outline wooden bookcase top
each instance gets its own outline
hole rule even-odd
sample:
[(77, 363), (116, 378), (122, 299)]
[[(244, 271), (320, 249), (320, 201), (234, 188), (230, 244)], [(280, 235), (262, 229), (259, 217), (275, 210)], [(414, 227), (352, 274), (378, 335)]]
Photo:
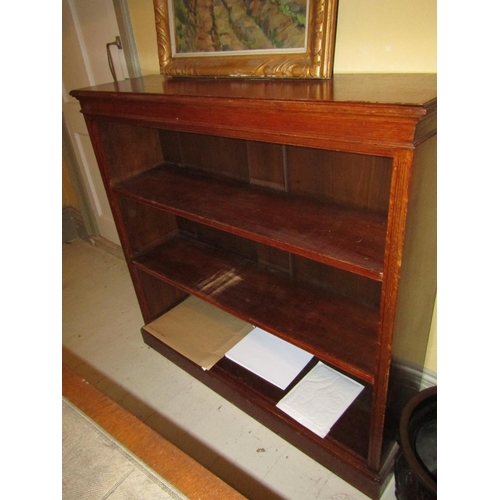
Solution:
[(430, 107), (436, 102), (437, 74), (416, 74), (336, 74), (333, 80), (305, 80), (257, 79), (233, 80), (229, 79), (175, 78), (159, 75), (154, 75), (94, 86), (83, 89), (74, 90), (71, 94), (78, 97), (90, 92), (94, 95), (101, 93), (122, 95), (127, 94), (140, 94), (142, 100), (146, 94), (152, 99), (162, 95), (224, 99), (251, 99), (279, 101), (305, 101), (311, 103), (359, 103), (376, 105), (389, 104), (404, 107)]
[(154, 127), (205, 134), (211, 134), (253, 140), (384, 155), (390, 155), (395, 147), (411, 149), (436, 129), (436, 74), (348, 74), (336, 75), (333, 80), (308, 81), (203, 79), (172, 78), (161, 75), (154, 75), (72, 91), (71, 95), (80, 100), (83, 113), (88, 116), (116, 118)]

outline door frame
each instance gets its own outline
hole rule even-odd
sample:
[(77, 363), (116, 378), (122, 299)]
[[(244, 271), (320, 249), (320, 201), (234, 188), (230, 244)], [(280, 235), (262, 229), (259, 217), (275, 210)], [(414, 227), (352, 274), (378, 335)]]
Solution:
[[(94, 236), (97, 237), (101, 236), (98, 226), (81, 172), (74, 148), (70, 138), (69, 132), (63, 113), (62, 116), (62, 153), (66, 163), (70, 179), (76, 195), (86, 234), (80, 236), (87, 240)], [(128, 72), (130, 77), (134, 78), (142, 76), (141, 68), (127, 0), (113, 0), (113, 4), (118, 25), (121, 40)]]
[(127, 0), (113, 0), (113, 3), (119, 29), (125, 60), (130, 78), (142, 77), (142, 73), (134, 34)]

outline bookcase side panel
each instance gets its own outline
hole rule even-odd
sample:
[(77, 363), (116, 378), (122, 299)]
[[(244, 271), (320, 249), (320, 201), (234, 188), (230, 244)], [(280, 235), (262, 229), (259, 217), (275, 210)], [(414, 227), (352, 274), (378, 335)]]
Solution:
[(151, 168), (163, 160), (163, 154), (157, 130), (153, 128), (144, 127), (106, 120), (98, 120), (96, 124), (97, 132), (101, 139), (105, 167), (110, 185), (114, 185)]
[(425, 359), (437, 287), (437, 175), (436, 148), (437, 138), (434, 136), (418, 146), (415, 152), (413, 173), (409, 196), (407, 223), (396, 312), (392, 349), (392, 358), (385, 429), (385, 442), (396, 439), (395, 430), (403, 408), (407, 401), (421, 389), (421, 380)]
[(379, 344), (375, 377), (375, 384), (372, 413), (370, 450), (369, 455), (369, 465), (375, 469), (380, 469), (383, 465), (383, 456), (389, 454), (393, 451), (395, 443), (384, 443), (384, 425), (386, 421), (387, 391), (389, 380), (389, 371), (391, 359), (393, 332), (402, 257), (402, 251), (406, 226), (409, 187), (411, 180), (414, 154), (412, 149), (403, 149), (394, 151), (391, 173), (390, 196), (384, 262), (384, 277), (382, 285), (378, 340)]
[(130, 250), (129, 251), (131, 258), (144, 253), (150, 249), (161, 244), (169, 238), (178, 234), (178, 230), (176, 217), (165, 211), (155, 209), (148, 205), (129, 199), (118, 197), (121, 218), (123, 221), (128, 238)]
[(136, 284), (136, 290), (145, 322), (147, 324), (177, 305), (190, 295), (189, 294), (143, 271), (133, 267), (133, 274)]
[(410, 190), (406, 230), (395, 322), (393, 345), (393, 362), (401, 362), (422, 370), (424, 364), (437, 284), (437, 206), (436, 135), (416, 148), (411, 186)]

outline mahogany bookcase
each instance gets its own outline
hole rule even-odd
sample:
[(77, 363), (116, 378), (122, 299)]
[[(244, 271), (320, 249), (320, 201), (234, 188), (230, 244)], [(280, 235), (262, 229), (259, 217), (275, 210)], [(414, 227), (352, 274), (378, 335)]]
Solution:
[(397, 425), (403, 405), (419, 390), (436, 292), (436, 159), (437, 115), (436, 76), (427, 74), (389, 75), (356, 75), (336, 75), (333, 80), (311, 81), (172, 78), (156, 75), (72, 91), (71, 95), (80, 101), (145, 323), (150, 323), (192, 294), (315, 355), (307, 371), (318, 359), (364, 385), (362, 393), (322, 439), (275, 407), (285, 392), (225, 358), (206, 372), (143, 329), (143, 341), (372, 498), (379, 498), (387, 483), (397, 448)]

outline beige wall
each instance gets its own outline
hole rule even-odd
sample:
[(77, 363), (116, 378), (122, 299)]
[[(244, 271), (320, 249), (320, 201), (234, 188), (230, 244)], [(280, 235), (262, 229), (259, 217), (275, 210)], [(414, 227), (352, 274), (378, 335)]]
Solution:
[(159, 63), (157, 47), (155, 21), (153, 0), (128, 0), (129, 11), (137, 47), (142, 73), (145, 76), (151, 74), (159, 74)]
[[(334, 58), (334, 73), (363, 72), (437, 72), (437, 0), (339, 0), (336, 46)], [(153, 0), (129, 0), (128, 2), (143, 75), (159, 74), (159, 68), (155, 29)]]
[[(437, 73), (437, 0), (339, 0), (339, 5), (334, 66), (334, 73), (393, 72), (422, 72)], [(129, 7), (143, 75), (159, 74), (159, 68), (155, 29), (153, 0), (129, 0)], [(435, 311), (430, 331), (429, 343), (425, 364), (426, 368), (437, 373), (437, 324)]]
[(334, 73), (357, 72), (417, 72), (437, 73), (437, 0), (352, 0), (344, 1), (340, 0), (339, 5), (334, 68)]
[(437, 373), (437, 299), (436, 299), (430, 332), (425, 362), (425, 367), (430, 370)]

